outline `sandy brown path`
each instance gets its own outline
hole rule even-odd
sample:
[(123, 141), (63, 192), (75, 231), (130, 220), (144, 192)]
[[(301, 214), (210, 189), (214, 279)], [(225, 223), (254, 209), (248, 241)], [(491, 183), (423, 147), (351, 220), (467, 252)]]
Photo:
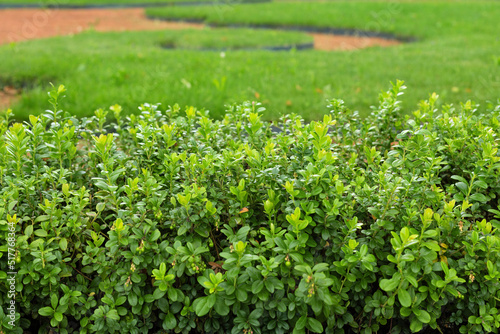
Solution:
[(99, 31), (154, 30), (171, 29), (204, 28), (199, 24), (195, 24), (179, 22), (169, 22), (153, 20), (148, 19), (144, 14), (144, 10), (140, 8), (134, 8), (132, 9), (45, 9), (14, 9), (0, 10), (0, 44), (15, 42), (32, 39), (79, 33), (85, 30), (92, 28)]
[(394, 40), (387, 39), (376, 37), (351, 36), (341, 35), (336, 35), (320, 33), (311, 33), (314, 39), (314, 49), (318, 50), (333, 51), (337, 50), (344, 51), (360, 49), (375, 46), (380, 46), (384, 47), (396, 45), (400, 44), (401, 42)]
[[(98, 31), (156, 30), (167, 29), (185, 29), (190, 28), (200, 29), (205, 28), (203, 24), (179, 22), (168, 22), (148, 19), (141, 8), (131, 9), (14, 9), (0, 10), (0, 44), (15, 42), (38, 38), (43, 38), (60, 35), (74, 34), (92, 28)], [(388, 46), (398, 44), (398, 41), (379, 38), (348, 36), (339, 36), (328, 34), (312, 33), (315, 49), (322, 50), (350, 50), (374, 46)]]
[(10, 105), (12, 105), (19, 98), (19, 94), (20, 94), (18, 90), (14, 88), (9, 86), (6, 86), (2, 88), (4, 89), (0, 89), (0, 112), (4, 109), (8, 109)]

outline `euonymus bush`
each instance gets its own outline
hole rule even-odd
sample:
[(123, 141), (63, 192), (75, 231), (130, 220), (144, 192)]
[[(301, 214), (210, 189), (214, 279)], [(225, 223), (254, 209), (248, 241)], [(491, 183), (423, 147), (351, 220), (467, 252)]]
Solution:
[[(342, 100), (331, 100), (330, 112), (322, 121), (306, 124), (298, 115), (286, 115), (274, 124), (261, 121), (262, 108), (253, 102), (230, 107), (223, 121), (210, 119), (207, 112), (175, 106), (161, 112), (158, 105), (142, 104), (140, 116), (122, 116), (120, 106), (97, 110), (93, 118), (79, 120), (60, 110), (59, 101), (64, 91), (62, 86), (49, 93), (53, 109), (23, 124), (9, 122), (9, 113), (0, 122), (0, 225), (6, 241), (10, 226), (16, 226), (16, 328), (11, 328), (5, 309), (0, 312), (2, 331), (52, 333), (290, 333), (328, 333), (417, 332), (423, 330), (474, 332), (497, 332), (500, 322), (497, 304), (500, 300), (499, 227), (500, 157), (498, 151), (500, 127), (500, 106), (492, 107), (482, 116), (471, 101), (459, 106), (436, 107), (436, 94), (420, 104), (411, 117), (401, 117), (399, 97), (405, 88), (400, 81), (380, 97), (380, 104), (366, 120), (347, 108)], [(2, 245), (0, 303), (8, 306), (7, 241)], [(108, 112), (114, 113), (114, 124), (106, 120)]]

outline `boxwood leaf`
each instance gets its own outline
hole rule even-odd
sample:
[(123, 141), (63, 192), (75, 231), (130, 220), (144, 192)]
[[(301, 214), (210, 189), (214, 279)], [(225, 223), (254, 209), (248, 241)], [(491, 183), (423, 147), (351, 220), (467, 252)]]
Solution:
[(305, 327), (307, 323), (307, 316), (305, 315), (303, 315), (297, 322), (294, 328), (299, 330), (305, 328)]
[(66, 238), (62, 238), (59, 242), (59, 246), (61, 250), (66, 251), (68, 243)]
[(253, 294), (257, 294), (263, 289), (264, 285), (264, 281), (262, 280), (256, 280), (258, 281), (254, 281), (252, 285), (252, 292)]
[(177, 325), (177, 320), (173, 314), (169, 312), (165, 317), (164, 322), (163, 320), (163, 325), (165, 329), (170, 330), (174, 329)]
[(42, 229), (38, 229), (34, 231), (34, 234), (39, 237), (46, 237), (48, 235), (46, 231)]
[(109, 311), (106, 315), (106, 317), (111, 319), (117, 321), (121, 318), (120, 317), (117, 312), (117, 310), (113, 309)]
[(405, 289), (399, 289), (398, 292), (398, 299), (402, 306), (406, 307), (410, 307), (411, 305), (411, 298), (409, 292)]
[(157, 300), (161, 298), (165, 296), (164, 295), (166, 294), (166, 291), (162, 291), (161, 289), (157, 288), (153, 293), (153, 297), (156, 301)]
[(322, 333), (323, 331), (323, 327), (321, 323), (317, 320), (313, 318), (307, 318), (307, 328), (316, 333)]
[(484, 195), (479, 193), (476, 193), (472, 195), (471, 194), (470, 199), (477, 201), (483, 202), (484, 203), (489, 201), (489, 198)]
[(382, 279), (380, 282), (380, 288), (385, 291), (389, 292), (395, 290), (398, 286), (401, 280), (392, 278), (393, 279)]
[(429, 323), (431, 319), (431, 318), (428, 312), (424, 310), (420, 310), (416, 309), (418, 310), (413, 310), (413, 312), (416, 316), (420, 322), (425, 323)]
[(128, 296), (128, 300), (130, 305), (133, 306), (137, 305), (137, 301), (138, 301), (137, 295), (133, 292), (130, 292)]
[(39, 309), (38, 313), (43, 316), (52, 316), (54, 312), (54, 310), (50, 307), (44, 307), (40, 309)]
[(61, 322), (63, 319), (63, 314), (59, 312), (55, 312), (54, 314), (54, 318), (59, 322)]
[(212, 294), (212, 295), (204, 297), (201, 297), (195, 300), (193, 304), (196, 314), (201, 317), (202, 316), (206, 315), (214, 305), (216, 301), (216, 296)]
[(228, 312), (230, 311), (229, 306), (228, 307), (225, 303), (225, 300), (222, 298), (217, 298), (217, 300), (214, 306), (214, 309), (217, 313), (218, 314), (222, 316), (225, 316), (230, 313)]

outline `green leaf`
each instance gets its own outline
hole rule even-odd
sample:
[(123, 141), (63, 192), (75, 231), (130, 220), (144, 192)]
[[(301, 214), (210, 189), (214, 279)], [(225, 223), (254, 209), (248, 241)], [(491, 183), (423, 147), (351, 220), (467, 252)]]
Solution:
[(476, 193), (470, 196), (471, 201), (472, 200), (479, 201), (484, 203), (489, 201), (489, 198), (484, 195), (479, 193)]
[(162, 291), (161, 289), (157, 288), (153, 293), (153, 297), (156, 301), (157, 300), (161, 298), (165, 296), (164, 295), (166, 294), (166, 291)]
[(56, 294), (52, 294), (51, 297), (51, 305), (53, 309), (57, 309), (56, 308), (59, 302), (59, 296)]
[(294, 328), (299, 330), (305, 328), (305, 327), (307, 323), (307, 316), (305, 315), (303, 315), (296, 323)]
[(137, 296), (134, 292), (130, 292), (128, 296), (128, 300), (130, 305), (133, 306), (137, 305), (138, 300)]
[(154, 231), (151, 236), (150, 239), (151, 243), (153, 241), (156, 241), (161, 235), (161, 233), (158, 229)]
[(411, 254), (405, 254), (400, 257), (401, 262), (402, 261), (405, 261), (410, 262), (414, 261), (414, 256)]
[(316, 333), (321, 333), (323, 332), (323, 328), (322, 323), (317, 320), (313, 318), (307, 318), (307, 328), (312, 331)]
[(236, 289), (236, 296), (237, 300), (241, 302), (245, 302), (247, 300), (248, 296), (248, 295), (245, 289), (240, 287), (241, 288)]
[(416, 279), (416, 278), (411, 275), (407, 275), (405, 278), (406, 280), (416, 288), (418, 287), (418, 283)]
[(46, 221), (50, 219), (50, 216), (48, 215), (42, 215), (38, 216), (35, 220), (35, 222), (41, 222)]
[(163, 323), (164, 328), (168, 330), (173, 330), (177, 325), (177, 320), (174, 315), (170, 312), (165, 316)]
[(411, 305), (411, 299), (410, 295), (408, 291), (404, 289), (399, 289), (398, 292), (398, 299), (402, 306), (406, 307), (410, 307)]
[(118, 315), (117, 310), (113, 309), (109, 311), (106, 315), (106, 317), (116, 321), (119, 321), (120, 320), (120, 316)]
[(224, 316), (228, 315), (230, 310), (228, 306), (225, 303), (225, 299), (223, 298), (217, 298), (217, 300), (214, 306), (214, 309), (219, 315)]
[(400, 277), (398, 277), (397, 278), (396, 273), (393, 278), (389, 279), (382, 279), (379, 284), (381, 289), (388, 292), (395, 290), (398, 286), (400, 282)]
[(46, 231), (42, 229), (38, 229), (34, 231), (34, 234), (39, 237), (46, 237), (48, 235)]
[(423, 323), (429, 323), (431, 319), (431, 318), (428, 312), (424, 310), (413, 310), (413, 313), (417, 316), (418, 320), (422, 322)]
[(59, 242), (59, 246), (62, 251), (66, 251), (68, 243), (66, 238), (62, 238)]
[(199, 317), (206, 315), (214, 305), (216, 301), (216, 297), (215, 295), (211, 295), (209, 296), (197, 298), (193, 304), (195, 308), (195, 312)]
[(486, 182), (479, 180), (478, 180), (474, 182), (473, 185), (478, 186), (481, 188), (486, 189), (488, 188), (488, 186)]
[(177, 301), (179, 293), (178, 293), (177, 289), (173, 288), (174, 287), (169, 287), (167, 291), (168, 293), (168, 298), (173, 302)]
[(298, 329), (300, 328), (295, 327), (293, 330), (292, 334), (305, 334), (305, 327)]
[(420, 332), (421, 331), (423, 326), (421, 320), (420, 322), (417, 318), (413, 318), (410, 323), (410, 329), (412, 333)]
[(468, 189), (468, 185), (463, 182), (459, 182), (454, 185), (465, 195), (467, 194)]
[(441, 266), (441, 267), (446, 276), (448, 276), (449, 272), (449, 269), (447, 265), (444, 261), (442, 261), (440, 262)]
[(273, 282), (269, 280), (265, 280), (264, 283), (266, 287), (266, 288), (270, 293), (274, 293), (275, 288)]
[(495, 270), (495, 268), (492, 262), (488, 260), (487, 263), (488, 272), (491, 274), (494, 274)]
[(115, 304), (117, 306), (124, 304), (126, 302), (127, 298), (126, 296), (121, 296), (117, 298)]
[(400, 314), (404, 317), (408, 317), (411, 313), (411, 309), (404, 307), (403, 306), (400, 310)]
[(257, 294), (263, 289), (264, 285), (264, 281), (262, 280), (256, 280), (258, 281), (254, 281), (252, 285), (252, 292), (253, 294)]
[(144, 300), (145, 301), (147, 302), (145, 303), (152, 303), (155, 299), (153, 295), (151, 294), (147, 294), (143, 296)]
[(80, 326), (82, 327), (86, 327), (89, 321), (89, 318), (87, 317), (85, 317), (81, 319), (80, 322)]
[(422, 243), (423, 245), (431, 250), (438, 252), (441, 250), (441, 249), (437, 241), (427, 241)]
[(459, 181), (460, 181), (467, 184), (467, 180), (466, 179), (462, 177), (457, 175), (453, 175), (452, 177), (451, 175), (451, 179), (453, 179)]
[(55, 312), (54, 314), (54, 318), (59, 322), (61, 322), (63, 319), (63, 314), (59, 312)]
[(112, 304), (113, 306), (114, 300), (108, 296), (105, 296), (100, 300), (106, 304), (111, 306)]
[(33, 225), (28, 225), (25, 230), (25, 233), (24, 234), (28, 237), (30, 237), (33, 233)]
[(96, 210), (99, 212), (103, 211), (105, 207), (105, 203), (103, 202), (99, 203), (96, 206)]
[(49, 307), (44, 307), (40, 309), (38, 311), (41, 316), (45, 316), (46, 317), (51, 316), (55, 313), (54, 312), (53, 308)]
[(184, 225), (182, 225), (182, 227), (181, 225), (177, 231), (178, 236), (180, 236), (184, 234), (188, 231), (188, 227)]

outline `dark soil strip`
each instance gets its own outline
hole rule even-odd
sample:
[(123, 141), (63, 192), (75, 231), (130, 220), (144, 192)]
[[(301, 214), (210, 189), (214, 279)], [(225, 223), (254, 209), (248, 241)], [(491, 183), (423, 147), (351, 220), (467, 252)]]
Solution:
[(214, 52), (237, 51), (263, 51), (261, 50), (268, 51), (290, 51), (294, 49), (297, 50), (314, 50), (314, 43), (303, 43), (301, 44), (292, 45), (274, 46), (265, 46), (245, 47), (223, 48), (194, 48), (196, 49), (189, 48), (177, 47), (174, 45), (166, 45), (161, 47), (167, 49), (177, 50), (198, 51)]
[(39, 4), (34, 3), (28, 4), (0, 4), (0, 9), (36, 8), (59, 9), (96, 9), (119, 8), (144, 8), (153, 7), (176, 6), (196, 6), (211, 5), (234, 4), (264, 3), (272, 1), (270, 0), (235, 0), (233, 1), (198, 1), (176, 2), (177, 1), (169, 2), (158, 2), (140, 3), (118, 4), (100, 4), (78, 5), (62, 3), (62, 4), (55, 3)]
[(413, 42), (417, 40), (413, 37), (405, 36), (397, 36), (389, 33), (370, 31), (366, 31), (354, 29), (322, 27), (304, 26), (288, 25), (264, 25), (252, 24), (248, 25), (238, 24), (230, 24), (226, 25), (222, 24), (208, 24), (208, 26), (216, 28), (226, 27), (229, 28), (241, 28), (264, 29), (276, 30), (295, 31), (336, 35), (345, 36), (350, 36), (366, 38), (379, 38), (404, 42)]

